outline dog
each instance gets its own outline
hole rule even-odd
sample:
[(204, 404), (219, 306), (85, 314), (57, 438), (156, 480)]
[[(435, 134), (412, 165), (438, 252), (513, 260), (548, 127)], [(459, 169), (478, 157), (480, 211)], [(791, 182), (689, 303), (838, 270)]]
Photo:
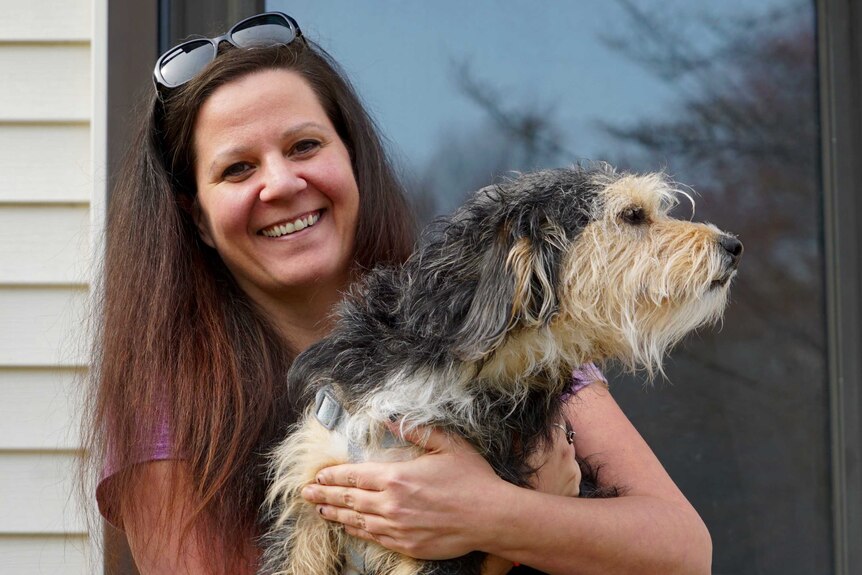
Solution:
[(666, 175), (621, 173), (605, 163), (524, 174), (477, 191), (460, 209), (427, 232), (423, 243), (403, 266), (374, 269), (347, 294), (330, 335), (298, 356), (288, 375), (289, 390), (316, 390), (315, 403), (273, 455), (267, 506), (271, 528), (265, 539), (263, 573), (286, 575), (336, 575), (350, 572), (371, 575), (480, 575), (484, 554), (476, 553), (446, 561), (419, 561), (347, 535), (339, 525), (325, 521), (299, 493), (323, 467), (350, 461), (390, 461), (416, 457), (422, 448), (397, 441), (386, 426), (397, 420), (403, 430), (434, 427), (467, 438), (505, 480), (527, 487), (533, 472), (528, 455), (546, 448), (574, 367), (589, 362), (619, 361), (628, 368), (656, 375), (668, 350), (688, 332), (719, 320), (728, 300), (728, 290), (743, 251), (742, 242), (712, 225), (675, 219), (668, 214), (684, 194)]

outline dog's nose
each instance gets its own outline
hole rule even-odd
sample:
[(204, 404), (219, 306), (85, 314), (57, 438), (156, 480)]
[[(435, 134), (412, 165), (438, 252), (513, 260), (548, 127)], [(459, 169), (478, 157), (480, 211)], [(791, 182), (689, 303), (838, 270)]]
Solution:
[(743, 245), (737, 238), (729, 235), (721, 235), (718, 241), (719, 245), (730, 255), (731, 263), (736, 268), (744, 250)]

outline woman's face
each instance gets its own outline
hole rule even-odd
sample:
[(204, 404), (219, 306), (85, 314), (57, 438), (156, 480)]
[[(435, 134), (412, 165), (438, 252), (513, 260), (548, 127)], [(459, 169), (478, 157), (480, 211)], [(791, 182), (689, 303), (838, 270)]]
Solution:
[(554, 424), (553, 436), (554, 442), (544, 451), (531, 454), (529, 463), (539, 469), (531, 480), (533, 488), (541, 492), (565, 496), (577, 496), (580, 491), (580, 484), (582, 477), (580, 467), (577, 462), (574, 443), (568, 443), (567, 432), (572, 427), (563, 419)]
[(269, 301), (289, 301), (344, 288), (349, 278), (358, 214), (359, 194), (348, 152), (310, 86), (299, 74), (284, 70), (265, 70), (248, 75), (217, 88), (200, 109), (194, 131), (195, 174), (197, 185), (197, 223), (203, 241), (216, 250), (242, 289), (261, 305)]

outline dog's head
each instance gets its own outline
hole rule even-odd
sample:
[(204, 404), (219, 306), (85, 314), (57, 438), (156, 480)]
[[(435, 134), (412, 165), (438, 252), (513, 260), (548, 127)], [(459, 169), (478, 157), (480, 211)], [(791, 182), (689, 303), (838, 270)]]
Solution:
[(668, 215), (680, 194), (663, 174), (623, 175), (604, 164), (592, 167), (535, 172), (480, 191), (452, 217), (446, 234), (459, 237), (463, 255), (476, 272), (475, 288), (453, 345), (455, 354), (467, 361), (486, 360), (503, 352), (527, 353), (523, 346), (537, 345), (557, 347), (555, 351), (571, 361), (617, 359), (632, 368), (659, 369), (665, 352), (689, 331), (720, 318), (727, 301), (728, 288), (742, 253), (742, 243), (711, 225), (675, 219)]

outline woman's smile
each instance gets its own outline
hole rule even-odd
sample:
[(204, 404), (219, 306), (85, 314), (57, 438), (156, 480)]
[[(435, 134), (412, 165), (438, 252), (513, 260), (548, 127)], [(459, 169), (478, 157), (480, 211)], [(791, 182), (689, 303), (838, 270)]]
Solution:
[(278, 223), (263, 229), (259, 233), (267, 237), (274, 238), (278, 238), (289, 237), (315, 225), (319, 220), (324, 210), (317, 210), (284, 222)]

